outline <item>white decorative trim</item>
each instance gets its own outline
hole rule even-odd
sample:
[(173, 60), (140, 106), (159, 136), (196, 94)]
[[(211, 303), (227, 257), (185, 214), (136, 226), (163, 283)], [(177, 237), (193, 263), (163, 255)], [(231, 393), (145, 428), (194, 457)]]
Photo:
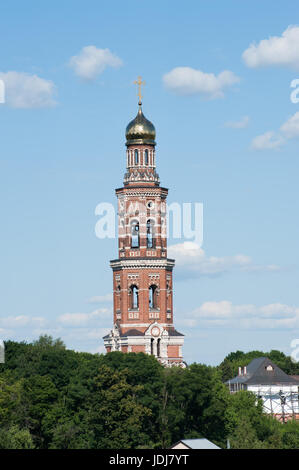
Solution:
[(158, 280), (160, 278), (160, 274), (158, 273), (151, 273), (150, 272), (149, 277), (151, 281), (156, 280)]
[[(127, 351), (131, 352), (134, 346), (143, 346), (146, 354), (150, 354), (153, 353), (162, 364), (168, 367), (175, 366), (185, 367), (181, 354), (183, 354), (181, 350), (184, 340), (184, 338), (180, 336), (169, 336), (168, 332), (163, 328), (162, 324), (155, 321), (156, 322), (150, 324), (145, 332), (144, 336), (124, 336), (120, 337), (117, 325), (115, 323), (113, 330), (111, 330), (109, 337), (104, 340), (105, 348), (109, 347), (113, 351), (120, 351), (123, 347), (127, 347)], [(179, 357), (168, 357), (168, 345), (174, 345), (179, 347)], [(158, 329), (161, 333), (159, 334), (152, 335), (153, 328)], [(158, 343), (160, 347), (160, 353), (158, 358)], [(142, 324), (138, 324), (139, 328)], [(127, 326), (132, 327), (132, 324)]]
[(136, 189), (132, 188), (128, 188), (124, 187), (126, 188), (120, 188), (125, 192), (123, 193), (118, 193), (117, 196), (118, 197), (122, 196), (126, 200), (131, 197), (154, 197), (159, 198), (162, 196), (166, 197), (168, 193), (168, 191), (169, 190), (160, 188), (158, 189), (155, 187), (151, 188), (147, 187), (142, 190), (140, 188)]
[[(148, 328), (154, 323), (135, 323), (137, 324), (131, 323), (121, 323), (120, 326), (121, 328), (144, 327)], [(174, 327), (173, 324), (167, 323), (159, 323), (160, 326), (164, 328), (172, 328)]]
[(175, 260), (165, 259), (140, 259), (136, 260), (130, 259), (119, 259), (110, 261), (110, 267), (118, 269), (139, 269), (141, 268), (146, 269), (169, 268), (173, 268), (175, 264)]
[(127, 278), (130, 280), (137, 280), (139, 278), (139, 274), (135, 273), (133, 274), (127, 274)]

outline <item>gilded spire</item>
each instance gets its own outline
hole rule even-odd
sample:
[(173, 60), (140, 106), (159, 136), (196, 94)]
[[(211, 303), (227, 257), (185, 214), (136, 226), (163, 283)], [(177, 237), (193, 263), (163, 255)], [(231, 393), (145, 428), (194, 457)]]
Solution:
[(134, 81), (134, 85), (135, 83), (138, 87), (137, 96), (138, 94), (139, 99), (138, 103), (140, 107), (142, 103), (142, 101), (141, 86), (145, 85), (147, 83), (144, 81), (142, 81), (142, 77), (140, 76), (138, 76), (138, 79)]

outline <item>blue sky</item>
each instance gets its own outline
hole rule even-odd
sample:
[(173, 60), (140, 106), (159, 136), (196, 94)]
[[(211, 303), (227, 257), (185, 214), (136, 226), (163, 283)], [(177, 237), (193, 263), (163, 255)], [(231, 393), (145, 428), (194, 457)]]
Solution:
[(30, 340), (43, 333), (62, 338), (70, 348), (88, 351), (102, 351), (102, 337), (112, 325), (111, 303), (112, 275), (108, 260), (116, 258), (117, 240), (99, 240), (95, 235), (95, 207), (101, 202), (115, 203), (114, 188), (121, 186), (125, 167), (125, 126), (136, 115), (136, 89), (132, 83), (140, 74), (146, 80), (143, 103), (144, 114), (154, 123), (157, 133), (157, 168), (163, 186), (169, 187), (169, 202), (202, 202), (204, 207), (204, 239), (202, 247), (186, 245), (186, 240), (170, 240), (170, 253), (176, 254), (175, 283), (175, 325), (186, 334), (184, 353), (186, 360), (217, 364), (232, 350), (279, 349), (289, 354), (291, 341), (299, 336), (298, 260), (298, 169), (299, 105), (291, 101), (291, 82), (299, 77), (299, 8), (293, 1), (274, 2), (198, 1), (107, 2), (66, 0), (62, 2), (12, 1), (1, 5), (0, 52), (0, 77), (6, 84), (6, 103), (0, 105), (0, 158), (1, 258), (0, 335), (3, 339)]

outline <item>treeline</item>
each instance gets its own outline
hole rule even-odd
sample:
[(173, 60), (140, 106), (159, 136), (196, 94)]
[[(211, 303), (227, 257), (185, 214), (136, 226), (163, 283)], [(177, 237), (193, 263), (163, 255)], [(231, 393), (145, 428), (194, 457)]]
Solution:
[(231, 448), (299, 448), (299, 423), (295, 421), (283, 424), (263, 414), (261, 403), (256, 404), (255, 396), (248, 392), (240, 392), (231, 396), (223, 382), (237, 373), (238, 366), (247, 364), (253, 357), (268, 356), (288, 373), (299, 374), (298, 366), (282, 353), (275, 351), (265, 353), (257, 351), (246, 354), (239, 351), (231, 354), (216, 368), (194, 363), (185, 369), (175, 368), (163, 368), (154, 357), (143, 354), (113, 352), (106, 355), (83, 353), (67, 350), (60, 339), (54, 340), (48, 336), (41, 336), (39, 340), (29, 344), (6, 341), (6, 363), (0, 365), (0, 449), (87, 449), (166, 448), (180, 439), (204, 437), (225, 448), (229, 439)]

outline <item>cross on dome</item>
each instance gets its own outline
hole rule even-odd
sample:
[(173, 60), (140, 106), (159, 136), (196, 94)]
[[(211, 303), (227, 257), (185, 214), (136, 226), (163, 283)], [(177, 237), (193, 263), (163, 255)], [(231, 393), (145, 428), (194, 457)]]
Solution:
[(137, 80), (134, 81), (134, 85), (135, 83), (138, 87), (138, 90), (137, 94), (139, 98), (139, 100), (138, 104), (141, 105), (142, 103), (142, 97), (141, 90), (141, 86), (145, 85), (147, 83), (144, 81), (142, 81), (142, 77), (140, 76), (138, 76)]

